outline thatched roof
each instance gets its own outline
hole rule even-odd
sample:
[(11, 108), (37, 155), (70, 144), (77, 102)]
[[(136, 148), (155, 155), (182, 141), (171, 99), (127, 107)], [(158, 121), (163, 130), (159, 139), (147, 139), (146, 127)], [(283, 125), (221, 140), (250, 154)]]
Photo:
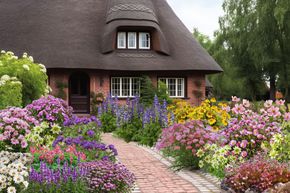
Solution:
[[(80, 68), (89, 69), (112, 70), (148, 71), (157, 70), (199, 70), (211, 73), (223, 71), (220, 67), (204, 49), (197, 42), (192, 35), (184, 25), (178, 18), (165, 0), (26, 0), (22, 1), (18, 0), (0, 0), (0, 49), (9, 50), (14, 51), (17, 55), (27, 52), (34, 57), (36, 61), (44, 64), (49, 68)], [(131, 26), (150, 29), (154, 34), (154, 41), (158, 42), (154, 49), (149, 51), (134, 50), (116, 50), (114, 46), (116, 39), (116, 30), (121, 27), (129, 27)]]

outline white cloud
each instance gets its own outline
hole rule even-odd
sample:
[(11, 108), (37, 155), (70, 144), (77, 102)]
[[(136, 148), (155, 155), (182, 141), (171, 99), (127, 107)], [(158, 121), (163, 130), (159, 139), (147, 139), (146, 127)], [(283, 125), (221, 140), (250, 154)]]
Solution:
[(190, 31), (193, 31), (194, 26), (195, 27), (199, 29), (199, 31), (213, 38), (213, 34), (215, 30), (219, 29), (218, 18), (224, 14), (222, 7), (223, 0), (167, 0), (170, 5), (178, 16), (183, 22)]

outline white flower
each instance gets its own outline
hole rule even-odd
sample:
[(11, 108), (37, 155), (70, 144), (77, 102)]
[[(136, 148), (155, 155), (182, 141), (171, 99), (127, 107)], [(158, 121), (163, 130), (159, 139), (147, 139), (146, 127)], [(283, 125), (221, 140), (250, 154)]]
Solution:
[(1, 54), (5, 54), (6, 52), (3, 50), (1, 50)]
[(23, 184), (25, 187), (26, 189), (28, 187), (29, 183), (26, 181), (24, 181)]
[(23, 67), (25, 70), (29, 71), (30, 69), (28, 65), (26, 64), (24, 64)]
[(12, 60), (13, 59), (17, 60), (18, 58), (18, 56), (12, 56)]
[(29, 175), (27, 171), (24, 170), (20, 172), (20, 176), (21, 175), (25, 177), (27, 177)]
[(10, 51), (6, 52), (7, 56), (8, 55), (14, 56), (14, 53)]
[(24, 52), (22, 57), (25, 58), (29, 57), (27, 56), (29, 55), (25, 52)]
[(23, 182), (24, 180), (23, 176), (19, 175), (15, 175), (13, 179), (16, 184), (19, 184)]
[(14, 176), (17, 174), (17, 170), (13, 169), (12, 168), (9, 172), (9, 175), (13, 177)]
[(29, 56), (28, 59), (32, 62), (34, 62), (34, 60), (32, 56)]
[(7, 193), (16, 193), (16, 188), (12, 186), (10, 186), (9, 188), (8, 186)]
[(8, 75), (3, 75), (1, 78), (1, 80), (6, 81), (10, 80), (10, 76)]

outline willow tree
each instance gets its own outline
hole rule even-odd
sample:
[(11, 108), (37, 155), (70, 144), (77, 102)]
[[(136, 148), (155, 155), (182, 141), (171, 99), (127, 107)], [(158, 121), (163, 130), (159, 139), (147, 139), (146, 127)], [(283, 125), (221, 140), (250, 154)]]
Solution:
[(224, 16), (220, 18), (220, 29), (226, 42), (228, 49), (232, 56), (232, 61), (238, 68), (239, 73), (242, 77), (246, 77), (247, 86), (252, 94), (252, 98), (254, 99), (259, 90), (259, 85), (266, 81), (270, 81), (270, 96), (273, 100), (275, 97), (277, 80), (280, 78), (285, 88), (285, 95), (287, 95), (289, 86), (288, 84), (289, 60), (289, 25), (290, 27), (289, 20), (289, 0), (225, 0), (223, 6), (225, 12)]

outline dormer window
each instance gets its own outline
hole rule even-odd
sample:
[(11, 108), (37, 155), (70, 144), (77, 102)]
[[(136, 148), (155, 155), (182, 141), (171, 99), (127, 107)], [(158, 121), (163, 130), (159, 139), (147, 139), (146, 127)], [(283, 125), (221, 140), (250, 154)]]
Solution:
[(117, 48), (120, 49), (145, 49), (149, 50), (151, 47), (151, 40), (150, 33), (148, 32), (118, 32), (117, 37)]

